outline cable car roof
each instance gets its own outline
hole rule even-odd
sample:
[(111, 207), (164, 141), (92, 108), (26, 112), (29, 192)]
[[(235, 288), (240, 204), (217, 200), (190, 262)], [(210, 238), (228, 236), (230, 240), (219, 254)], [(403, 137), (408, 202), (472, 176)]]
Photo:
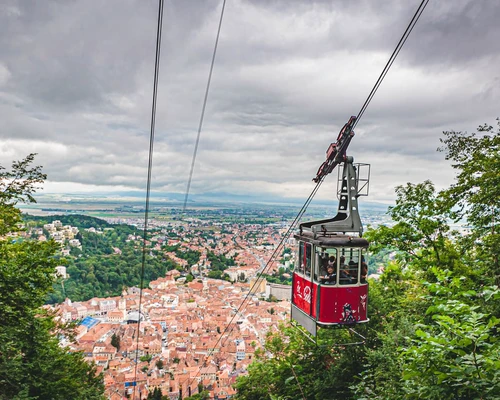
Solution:
[(320, 236), (317, 234), (312, 233), (314, 232), (303, 231), (302, 234), (295, 234), (294, 238), (298, 240), (303, 240), (308, 242), (317, 246), (330, 247), (357, 247), (366, 248), (369, 246), (369, 242), (365, 239), (361, 237), (342, 234), (329, 234), (326, 236)]

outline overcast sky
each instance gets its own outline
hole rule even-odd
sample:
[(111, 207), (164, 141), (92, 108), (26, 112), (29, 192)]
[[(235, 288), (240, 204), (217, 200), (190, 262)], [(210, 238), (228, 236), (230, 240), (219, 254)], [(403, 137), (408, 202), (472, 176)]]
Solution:
[[(349, 117), (357, 114), (421, 0), (389, 0), (273, 1), (227, 0), (220, 40), (191, 189), (191, 193), (217, 192), (307, 198), (315, 184), (311, 181), (325, 157), (325, 151)], [(62, 1), (1, 0), (0, 13), (0, 165), (6, 166), (34, 151), (48, 176), (44, 192), (104, 191), (146, 188), (157, 10), (156, 0)], [(349, 152), (357, 162), (371, 163), (370, 201), (388, 202), (394, 199), (394, 186), (431, 179), (439, 189), (450, 184), (454, 175), (442, 153), (435, 152), (443, 130), (474, 130), (481, 123), (493, 124), (500, 113), (500, 8), (497, 0), (432, 0), (357, 127)], [(156, 190), (185, 193), (222, 2), (215, 0), (168, 0), (165, 4), (152, 186)], [(326, 180), (317, 196), (322, 199), (333, 195), (336, 180), (333, 175)]]

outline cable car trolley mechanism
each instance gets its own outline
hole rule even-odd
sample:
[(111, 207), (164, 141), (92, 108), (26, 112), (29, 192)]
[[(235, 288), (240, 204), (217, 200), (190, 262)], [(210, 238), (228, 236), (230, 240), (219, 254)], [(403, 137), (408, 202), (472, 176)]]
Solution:
[(318, 326), (324, 328), (368, 322), (367, 310), (368, 300), (367, 266), (365, 255), (369, 245), (368, 241), (362, 237), (363, 229), (358, 210), (358, 197), (368, 195), (370, 167), (368, 164), (354, 164), (352, 157), (346, 156), (346, 150), (354, 134), (353, 129), (356, 117), (352, 117), (339, 133), (337, 140), (328, 147), (326, 161), (322, 164), (313, 180), (320, 183), (337, 165), (343, 164), (343, 168), (339, 169), (337, 194), (339, 202), (337, 215), (329, 219), (306, 222), (299, 225), (299, 232), (293, 236), (298, 242), (298, 249), (292, 283), (292, 319), (305, 328), (311, 335), (316, 336)]

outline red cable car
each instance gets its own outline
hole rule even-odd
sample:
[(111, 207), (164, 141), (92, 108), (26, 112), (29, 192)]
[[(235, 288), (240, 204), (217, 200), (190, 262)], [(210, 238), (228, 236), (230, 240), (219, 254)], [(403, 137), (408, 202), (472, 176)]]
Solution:
[[(338, 191), (339, 197), (338, 213), (334, 218), (303, 223), (299, 227), (299, 233), (293, 236), (298, 240), (298, 250), (292, 284), (292, 319), (304, 327), (311, 335), (316, 336), (318, 326), (325, 327), (352, 325), (369, 321), (367, 314), (368, 297), (367, 268), (365, 254), (369, 246), (368, 241), (362, 237), (363, 227), (359, 216), (357, 200), (359, 196), (368, 195), (369, 171), (369, 164), (353, 164), (353, 157), (346, 157), (344, 152), (343, 159), (344, 166), (342, 174), (339, 178), (340, 187)], [(317, 182), (334, 169), (337, 156), (332, 156), (327, 153), (327, 160), (318, 171)], [(349, 140), (353, 135), (352, 130), (348, 129)], [(352, 118), (346, 126), (351, 125)], [(347, 129), (344, 127), (341, 134)]]

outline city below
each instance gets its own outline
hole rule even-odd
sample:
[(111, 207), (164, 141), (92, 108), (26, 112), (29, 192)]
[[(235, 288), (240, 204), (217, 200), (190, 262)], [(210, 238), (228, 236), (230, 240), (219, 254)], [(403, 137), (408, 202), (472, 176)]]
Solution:
[[(299, 208), (291, 205), (201, 204), (183, 213), (181, 209), (152, 202), (146, 245), (149, 261), (168, 264), (163, 275), (146, 280), (142, 294), (138, 285), (128, 285), (119, 264), (129, 252), (140, 252), (143, 246), (144, 208), (138, 203), (106, 199), (78, 200), (48, 196), (22, 210), (29, 215), (26, 234), (37, 240), (52, 239), (60, 243), (62, 260), (68, 259), (57, 268), (59, 282), (55, 291), (60, 294), (45, 307), (56, 311), (62, 322), (76, 322), (75, 343), (63, 338), (61, 342), (73, 351), (82, 351), (88, 361), (94, 361), (103, 374), (107, 398), (115, 400), (130, 396), (133, 392), (145, 394), (157, 388), (172, 399), (193, 395), (203, 386), (213, 399), (229, 399), (235, 392), (233, 386), (238, 376), (245, 374), (255, 355), (262, 348), (267, 332), (290, 320), (291, 273), (293, 266), (295, 241), (293, 236), (283, 240)], [(362, 210), (365, 225), (390, 224), (384, 206)], [(324, 217), (337, 211), (323, 207), (311, 207), (306, 218)], [(112, 226), (88, 226), (92, 221), (79, 219), (79, 214), (99, 218)], [(101, 256), (94, 244), (99, 241), (103, 247), (108, 243), (111, 250)], [(124, 226), (129, 226), (130, 232), (120, 231)], [(96, 292), (110, 295), (95, 296)], [(145, 271), (150, 267), (146, 259)], [(62, 222), (69, 217), (73, 222)], [(279, 255), (273, 258), (278, 248)]]

